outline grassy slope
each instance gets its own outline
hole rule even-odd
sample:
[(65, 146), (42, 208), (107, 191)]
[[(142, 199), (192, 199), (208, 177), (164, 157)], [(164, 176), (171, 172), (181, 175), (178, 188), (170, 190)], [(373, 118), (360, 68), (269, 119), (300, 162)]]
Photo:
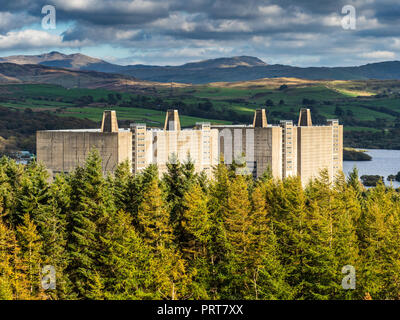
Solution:
[[(328, 118), (337, 118), (335, 111), (337, 105), (345, 111), (351, 110), (355, 119), (365, 121), (373, 121), (377, 119), (385, 119), (390, 126), (394, 123), (396, 116), (377, 110), (371, 110), (366, 107), (383, 107), (400, 113), (400, 98), (393, 93), (400, 92), (400, 81), (312, 81), (287, 78), (283, 79), (265, 79), (236, 83), (215, 83), (207, 85), (189, 86), (180, 87), (176, 86), (171, 88), (167, 86), (157, 87), (155, 92), (150, 96), (157, 96), (173, 105), (182, 102), (186, 104), (194, 104), (209, 99), (217, 110), (231, 109), (240, 114), (251, 115), (255, 109), (265, 105), (266, 100), (274, 101), (274, 106), (266, 108), (270, 111), (285, 112), (296, 116), (304, 98), (317, 101), (314, 106), (320, 114)], [(93, 106), (77, 108), (67, 100), (89, 95), (93, 96), (94, 100), (107, 99), (108, 94), (114, 92), (102, 89), (66, 89), (59, 86), (45, 85), (2, 85), (0, 89), (0, 96), (12, 96), (15, 101), (0, 102), (0, 105), (13, 108), (31, 108), (35, 110), (48, 110), (62, 116), (72, 116), (99, 121), (104, 106)], [(150, 125), (162, 124), (164, 117), (163, 112), (140, 108), (130, 108), (115, 106), (119, 118), (128, 120), (146, 122)], [(226, 121), (184, 116), (180, 116), (183, 126), (190, 126), (199, 121), (209, 121), (220, 123), (230, 123), (231, 118)], [(348, 126), (345, 130), (374, 131), (378, 129), (356, 126)], [(372, 96), (383, 91), (393, 94), (388, 97), (376, 98)], [(123, 101), (127, 101), (136, 93), (121, 93)], [(278, 89), (281, 84), (286, 84), (290, 87), (284, 91)], [(285, 101), (283, 105), (278, 105), (281, 100)], [(60, 97), (64, 101), (57, 101)], [(43, 98), (48, 100), (37, 100)]]
[[(114, 94), (116, 92), (102, 89), (66, 89), (58, 86), (46, 85), (5, 85), (0, 87), (0, 97), (2, 92), (15, 98), (15, 102), (0, 102), (0, 106), (18, 109), (30, 108), (34, 111), (46, 111), (54, 112), (59, 116), (71, 116), (84, 119), (85, 118), (95, 121), (100, 121), (102, 116), (103, 110), (108, 108), (100, 106), (96, 107), (92, 106), (77, 108), (71, 103), (65, 102), (69, 99), (92, 95), (95, 101), (104, 98), (105, 100), (110, 93)], [(137, 122), (145, 122), (149, 125), (156, 126), (164, 125), (165, 113), (160, 111), (141, 108), (131, 108), (116, 106), (111, 108), (117, 111), (117, 115), (120, 120), (129, 120)], [(194, 117), (181, 115), (181, 122), (182, 126), (192, 126), (197, 122), (208, 121), (221, 124), (230, 124), (230, 121), (218, 120)], [(122, 97), (122, 101), (127, 101), (133, 94), (125, 93), (121, 93)], [(38, 98), (55, 99), (62, 97), (64, 101), (60, 102), (58, 101), (38, 100)]]

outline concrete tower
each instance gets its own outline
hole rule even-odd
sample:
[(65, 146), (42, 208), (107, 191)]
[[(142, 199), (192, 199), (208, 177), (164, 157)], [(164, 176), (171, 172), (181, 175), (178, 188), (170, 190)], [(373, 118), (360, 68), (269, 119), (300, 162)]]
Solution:
[(312, 126), (311, 113), (310, 109), (306, 108), (301, 108), (299, 117), (298, 126)]
[(107, 110), (105, 112), (104, 110), (101, 128), (101, 132), (118, 132), (118, 124), (117, 120), (116, 113), (115, 111)]
[(171, 131), (180, 131), (181, 129), (179, 117), (178, 112), (178, 110), (168, 109), (170, 110), (167, 110), (164, 128), (164, 130)]
[(262, 128), (267, 127), (267, 120), (266, 113), (265, 109), (258, 109), (255, 111), (253, 123), (253, 127)]

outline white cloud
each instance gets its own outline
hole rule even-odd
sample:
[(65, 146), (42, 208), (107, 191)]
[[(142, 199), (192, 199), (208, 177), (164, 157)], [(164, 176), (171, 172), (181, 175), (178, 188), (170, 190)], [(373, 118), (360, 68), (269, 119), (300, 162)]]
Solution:
[(168, 7), (168, 2), (162, 2), (139, 0), (116, 0), (108, 2), (103, 0), (67, 0), (69, 1), (61, 0), (53, 0), (57, 8), (67, 11), (84, 12), (88, 13), (105, 12), (118, 12), (126, 14), (128, 13), (137, 14), (152, 13), (153, 11), (162, 9), (166, 10)]
[(360, 57), (370, 59), (394, 59), (396, 58), (396, 54), (394, 52), (388, 51), (374, 51), (370, 52), (359, 54)]
[(80, 11), (87, 11), (92, 10), (97, 7), (102, 5), (102, 1), (96, 0), (83, 0), (85, 1), (79, 0), (70, 0), (66, 1), (62, 0), (54, 0), (54, 5), (55, 3), (56, 7), (64, 10), (68, 10), (75, 11), (75, 10)]
[(89, 43), (83, 43), (77, 40), (71, 41), (63, 42), (62, 36), (38, 30), (28, 29), (27, 30), (15, 31), (8, 32), (6, 35), (0, 35), (0, 49), (13, 49), (20, 48), (24, 49), (31, 48), (40, 48), (63, 47), (80, 47)]
[(283, 13), (283, 9), (277, 5), (270, 5), (268, 6), (260, 6), (259, 9), (260, 12), (265, 15), (275, 15)]
[(336, 14), (332, 14), (332, 15), (322, 18), (322, 21), (321, 21), (324, 26), (333, 27), (340, 27), (342, 26), (342, 22), (341, 22), (343, 17), (339, 16)]

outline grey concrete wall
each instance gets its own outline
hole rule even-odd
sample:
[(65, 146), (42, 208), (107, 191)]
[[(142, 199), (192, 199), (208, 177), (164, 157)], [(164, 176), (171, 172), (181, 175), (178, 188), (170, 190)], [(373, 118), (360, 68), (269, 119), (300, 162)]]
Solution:
[(128, 131), (124, 132), (112, 133), (76, 131), (37, 131), (37, 157), (38, 161), (44, 163), (44, 165), (55, 173), (72, 171), (76, 166), (84, 164), (87, 157), (93, 148), (97, 149), (102, 159), (103, 172), (113, 172), (119, 163), (127, 160), (132, 161), (132, 134)]

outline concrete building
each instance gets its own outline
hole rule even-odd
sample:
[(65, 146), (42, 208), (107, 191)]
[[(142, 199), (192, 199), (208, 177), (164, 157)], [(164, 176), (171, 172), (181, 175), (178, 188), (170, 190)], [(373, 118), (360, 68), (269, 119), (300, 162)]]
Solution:
[(310, 179), (318, 176), (321, 169), (327, 168), (332, 181), (337, 172), (342, 171), (343, 145), (343, 126), (336, 120), (328, 120), (326, 125), (313, 127), (310, 109), (301, 109), (297, 126), (292, 121), (282, 120), (279, 125), (268, 124), (265, 109), (256, 110), (252, 125), (211, 125), (207, 123), (198, 123), (193, 129), (181, 129), (178, 110), (167, 110), (164, 128), (149, 128), (143, 123), (132, 123), (129, 129), (119, 129), (115, 111), (104, 111), (101, 129), (87, 130), (62, 130), (37, 132), (37, 157), (54, 173), (71, 171), (78, 165), (82, 165), (92, 148), (97, 148), (103, 160), (103, 172), (113, 172), (119, 163), (128, 160), (132, 162), (132, 171), (136, 174), (151, 164), (157, 164), (160, 174), (166, 171), (166, 164), (173, 154), (178, 161), (185, 162), (189, 156), (194, 163), (196, 172), (205, 171), (208, 176), (212, 176), (212, 168), (218, 164), (221, 153), (226, 164), (246, 162), (247, 172), (258, 178), (269, 168), (275, 178), (283, 179), (297, 174), (305, 185)]
[(104, 111), (101, 129), (67, 130), (60, 130), (38, 131), (36, 136), (37, 150), (37, 160), (42, 163), (54, 174), (62, 172), (70, 172), (74, 170), (76, 166), (83, 165), (92, 148), (97, 148), (102, 159), (103, 173), (114, 172), (118, 164), (126, 160), (132, 161), (132, 133), (127, 129), (119, 129), (116, 116), (115, 111)]
[(234, 160), (239, 163), (246, 162), (247, 167), (254, 177), (260, 177), (269, 167), (274, 177), (278, 178), (282, 178), (282, 128), (278, 126), (267, 125), (266, 113), (264, 109), (255, 111), (253, 125), (212, 125), (211, 128), (219, 130), (219, 145), (218, 154), (223, 154), (224, 160), (226, 164), (231, 164)]
[(168, 110), (166, 117), (164, 129), (152, 128), (147, 128), (145, 124), (131, 124), (130, 129), (119, 129), (115, 111), (104, 111), (101, 129), (37, 131), (37, 159), (41, 162), (54, 174), (62, 172), (71, 172), (77, 165), (83, 165), (91, 149), (95, 148), (99, 150), (103, 165), (103, 173), (114, 172), (118, 164), (126, 160), (132, 162), (132, 170), (135, 174), (151, 164), (157, 164), (160, 174), (167, 170), (166, 163), (174, 154), (179, 161), (185, 162), (189, 156), (194, 163), (196, 172), (205, 171), (207, 175), (211, 176), (213, 166), (218, 165), (218, 130), (211, 129), (209, 123), (199, 123), (192, 129), (181, 129), (180, 122), (177, 110)]
[(138, 172), (151, 164), (157, 164), (160, 174), (167, 170), (166, 164), (169, 159), (173, 155), (181, 162), (187, 161), (189, 155), (194, 164), (196, 172), (200, 172), (204, 170), (209, 177), (212, 172), (212, 167), (218, 164), (218, 130), (211, 128), (209, 123), (199, 123), (192, 129), (181, 129), (179, 117), (177, 110), (168, 110), (166, 116), (164, 129), (146, 128), (146, 124), (131, 124), (132, 137), (133, 141), (132, 156), (132, 165), (134, 173)]
[[(301, 109), (297, 126), (292, 121), (282, 120), (279, 125), (269, 125), (267, 121), (265, 109), (255, 111), (253, 125), (211, 126), (219, 131), (219, 153), (223, 153), (226, 164), (231, 164), (234, 158), (236, 162), (246, 161), (247, 166), (254, 177), (259, 177), (269, 168), (275, 178), (283, 179), (290, 176), (299, 175), (304, 185), (312, 178), (317, 177), (321, 169), (327, 169), (332, 181), (335, 175), (342, 170), (343, 148), (343, 126), (339, 124), (338, 120), (328, 120), (326, 126), (312, 126), (311, 113), (309, 109)], [(242, 160), (241, 155), (245, 155)]]

